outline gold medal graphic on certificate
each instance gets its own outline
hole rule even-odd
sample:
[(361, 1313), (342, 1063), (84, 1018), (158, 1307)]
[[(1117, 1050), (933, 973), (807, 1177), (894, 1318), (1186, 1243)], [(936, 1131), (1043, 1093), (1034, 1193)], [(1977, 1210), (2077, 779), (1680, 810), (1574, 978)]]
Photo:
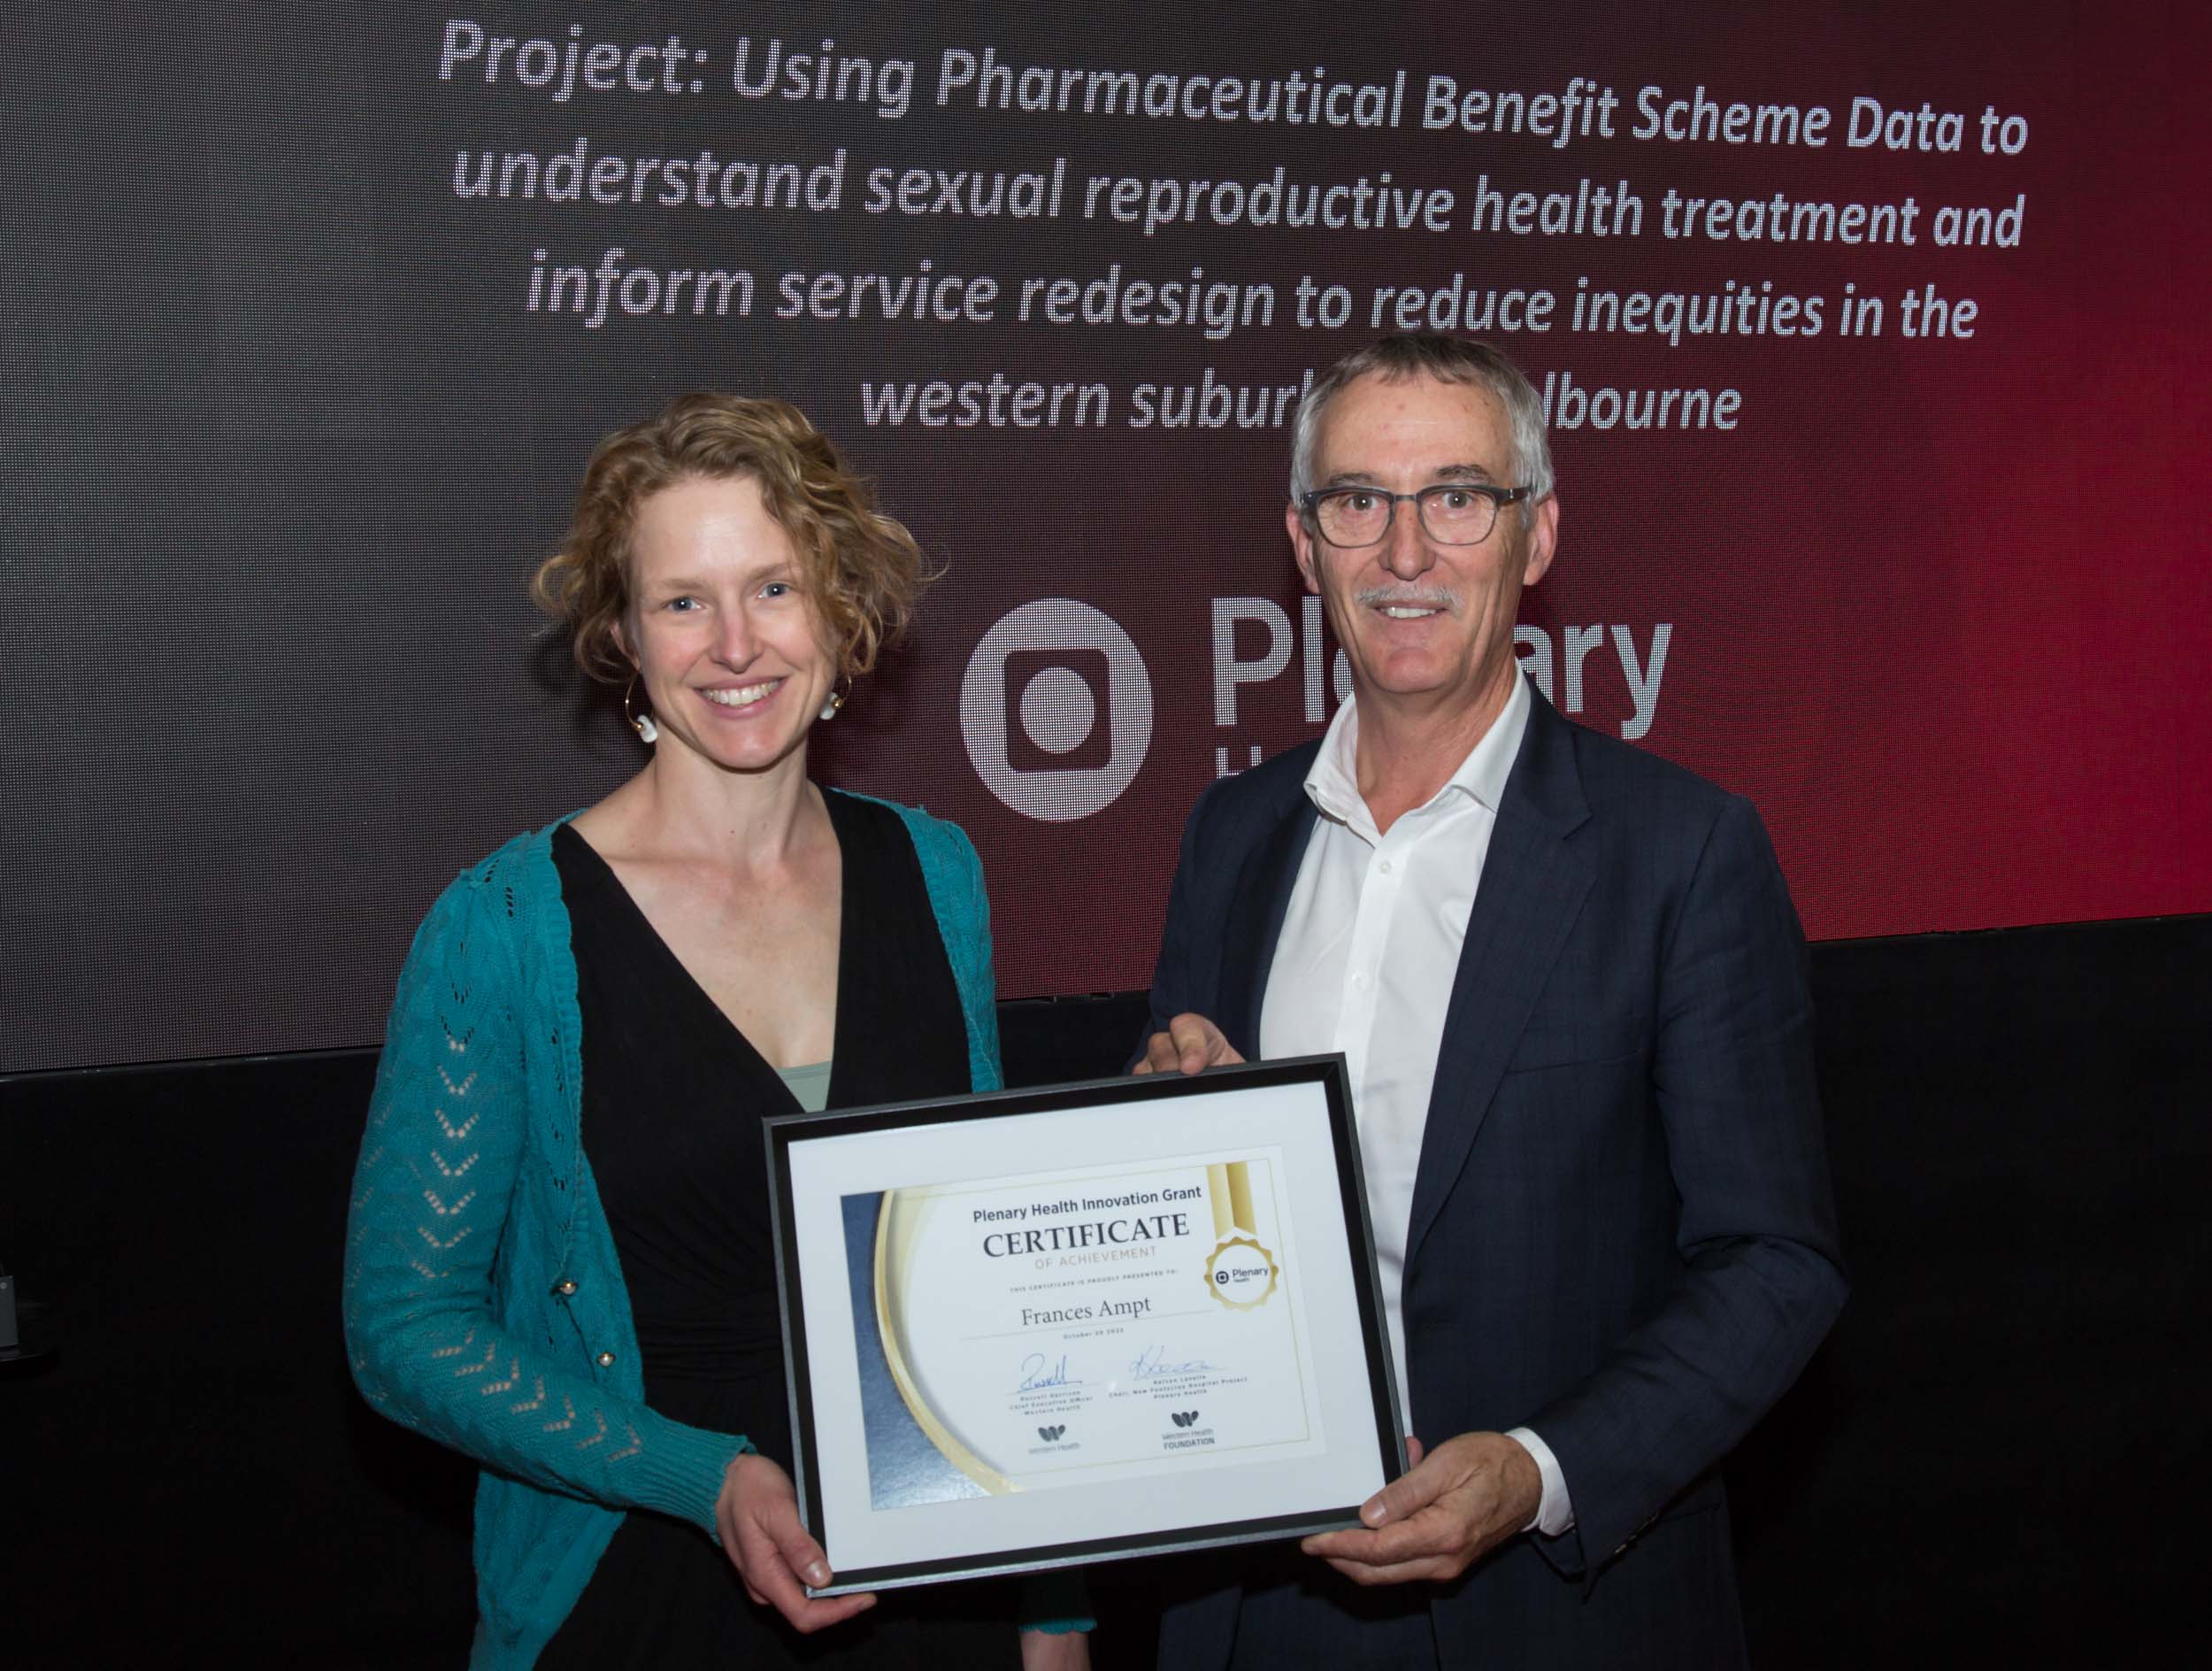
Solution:
[(895, 1189), (847, 1200), (847, 1236), (865, 1235), (868, 1256), (849, 1258), (856, 1314), (865, 1308), (861, 1372), (872, 1504), (880, 1510), (977, 1495), (998, 1496), (1258, 1458), (1318, 1442), (1318, 1413), (1302, 1360), (1298, 1294), (1278, 1252), (1288, 1232), (1277, 1206), (1278, 1156), (1249, 1153), (1229, 1160), (1195, 1155), (1109, 1173), (1026, 1175), (980, 1182)]
[(1233, 1309), (1248, 1310), (1263, 1304), (1274, 1294), (1280, 1273), (1272, 1252), (1256, 1241), (1256, 1216), (1252, 1205), (1248, 1161), (1209, 1166), (1209, 1190), (1217, 1244), (1204, 1267), (1208, 1294), (1220, 1304)]

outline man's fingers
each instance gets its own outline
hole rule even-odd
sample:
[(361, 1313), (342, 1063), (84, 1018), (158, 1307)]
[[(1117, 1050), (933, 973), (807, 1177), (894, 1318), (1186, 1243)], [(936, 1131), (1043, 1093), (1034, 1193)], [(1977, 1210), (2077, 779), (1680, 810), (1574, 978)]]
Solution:
[(1306, 1553), (1378, 1567), (1395, 1566), (1448, 1553), (1454, 1529), (1448, 1517), (1440, 1515), (1417, 1515), (1375, 1530), (1348, 1530), (1319, 1535), (1305, 1539), (1302, 1546)]
[(1238, 1063), (1244, 1059), (1211, 1020), (1194, 1013), (1182, 1013), (1172, 1018), (1165, 1030), (1150, 1036), (1147, 1043), (1145, 1058), (1132, 1070), (1138, 1074), (1177, 1072), (1193, 1075), (1211, 1066)]
[(1170, 1035), (1176, 1048), (1179, 1070), (1187, 1074), (1198, 1073), (1211, 1066), (1240, 1062), (1244, 1060), (1215, 1023), (1207, 1018), (1192, 1013), (1175, 1017), (1170, 1023)]
[(1210, 1036), (1218, 1037), (1207, 1021), (1194, 1015), (1180, 1015), (1171, 1022), (1169, 1035), (1175, 1058), (1174, 1067), (1186, 1075), (1197, 1074), (1209, 1065), (1212, 1054)]
[(1384, 1567), (1339, 1559), (1328, 1559), (1326, 1564), (1356, 1584), (1370, 1587), (1418, 1582), (1447, 1582), (1458, 1575), (1449, 1563), (1440, 1559), (1429, 1559)]
[(1140, 1073), (1173, 1073), (1180, 1070), (1182, 1044), (1180, 1039), (1171, 1028), (1152, 1035), (1148, 1041), (1146, 1057), (1136, 1071)]
[(1436, 1499), (1454, 1482), (1440, 1465), (1432, 1460), (1425, 1465), (1419, 1457), (1417, 1440), (1409, 1440), (1409, 1450), (1414, 1459), (1407, 1473), (1391, 1482), (1362, 1505), (1361, 1520), (1371, 1529), (1409, 1519)]
[(1424, 1457), (1425, 1450), (1421, 1441), (1415, 1436), (1408, 1434), (1405, 1440), (1408, 1457), (1409, 1471), (1418, 1467)]

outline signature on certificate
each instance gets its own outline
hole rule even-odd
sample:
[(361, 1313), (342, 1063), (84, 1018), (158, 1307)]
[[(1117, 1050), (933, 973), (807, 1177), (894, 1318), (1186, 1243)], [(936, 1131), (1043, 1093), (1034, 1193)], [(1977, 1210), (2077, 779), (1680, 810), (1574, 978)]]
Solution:
[(1210, 1372), (1215, 1367), (1208, 1360), (1199, 1359), (1169, 1361), (1164, 1359), (1163, 1347), (1156, 1345), (1145, 1350), (1129, 1367), (1132, 1378), (1141, 1380), (1156, 1376), (1188, 1375)]
[(1049, 1364), (1044, 1352), (1032, 1352), (1024, 1359), (1020, 1367), (1021, 1378), (1016, 1390), (1020, 1391), (1081, 1384), (1081, 1380), (1070, 1375), (1067, 1356), (1064, 1353), (1055, 1364)]

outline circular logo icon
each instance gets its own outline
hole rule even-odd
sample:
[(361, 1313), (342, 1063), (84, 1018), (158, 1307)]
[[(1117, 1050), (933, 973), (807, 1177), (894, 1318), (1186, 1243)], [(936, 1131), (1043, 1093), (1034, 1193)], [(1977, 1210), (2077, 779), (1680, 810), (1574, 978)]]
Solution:
[(1148, 751), (1153, 720), (1152, 689), (1144, 662), (1129, 635), (1104, 612), (1074, 599), (1048, 598), (1024, 604), (1002, 618), (979, 642), (964, 674), (959, 702), (963, 739), (979, 777), (1008, 807), (1041, 821), (1069, 821), (1090, 816), (1112, 803), (1133, 782)]
[(1255, 1240), (1239, 1236), (1224, 1241), (1207, 1260), (1206, 1277), (1209, 1292), (1222, 1304), (1234, 1309), (1251, 1309), (1262, 1304), (1274, 1292), (1279, 1270), (1271, 1252)]

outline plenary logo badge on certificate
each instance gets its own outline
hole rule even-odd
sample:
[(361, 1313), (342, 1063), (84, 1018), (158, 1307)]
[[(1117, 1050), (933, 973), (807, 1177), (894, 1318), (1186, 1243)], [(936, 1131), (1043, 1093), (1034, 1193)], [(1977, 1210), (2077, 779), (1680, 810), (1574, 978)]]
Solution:
[(1281, 1154), (1272, 1149), (1179, 1158), (1110, 1170), (1045, 1174), (847, 1195), (841, 1201), (872, 1505), (880, 1510), (1310, 1453), (1324, 1443), (1289, 1218), (1279, 1209)]

